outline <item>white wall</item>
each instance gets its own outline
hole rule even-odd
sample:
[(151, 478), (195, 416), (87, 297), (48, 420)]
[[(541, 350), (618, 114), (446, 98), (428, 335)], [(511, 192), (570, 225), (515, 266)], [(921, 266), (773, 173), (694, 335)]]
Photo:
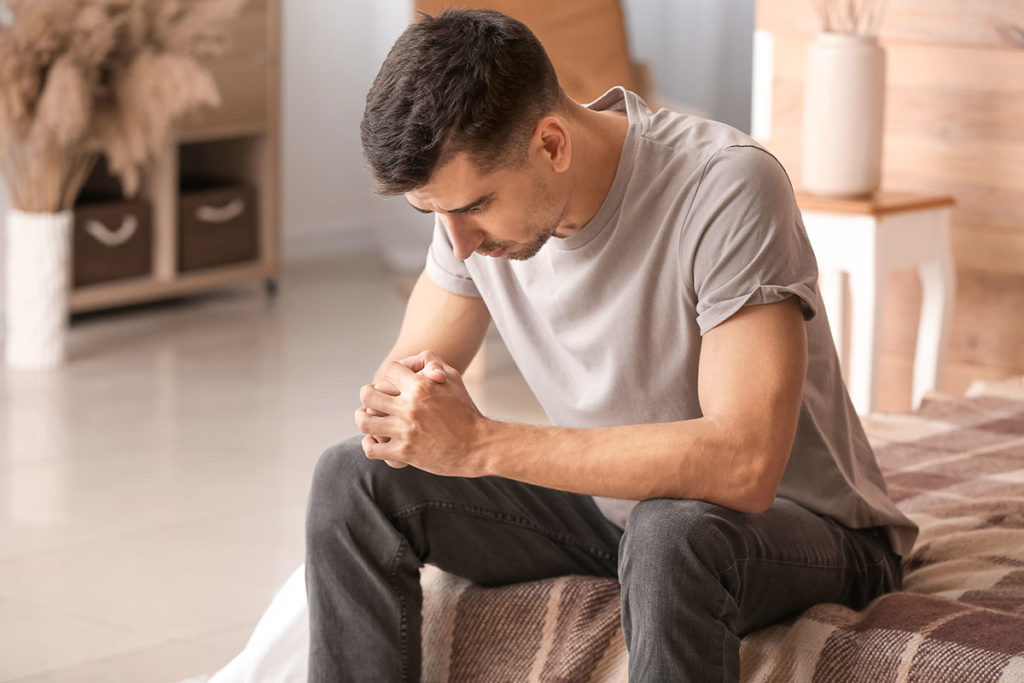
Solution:
[(319, 0), (285, 1), (283, 5), (282, 62), (282, 233), (285, 259), (366, 242), (372, 195), (361, 162), (358, 127), (363, 107), (363, 98), (373, 76), (373, 30), (365, 30), (369, 18), (362, 3)]
[[(393, 268), (408, 272), (418, 271), (423, 267), (426, 249), (432, 233), (433, 221), (431, 217), (416, 213), (403, 198), (373, 196), (370, 202), (370, 225), (371, 235), (379, 251)], [(369, 86), (393, 43), (408, 24), (413, 14), (413, 0), (377, 0), (373, 4), (373, 48), (370, 55)]]
[(6, 299), (6, 274), (5, 270), (6, 256), (6, 234), (3, 227), (6, 221), (6, 216), (9, 206), (9, 200), (4, 182), (0, 181), (0, 340), (2, 340), (4, 333), (4, 319), (3, 315)]
[(681, 103), (711, 118), (725, 122), (746, 132), (750, 131), (752, 53), (754, 22), (754, 0), (622, 0), (632, 56), (635, 60), (647, 62), (651, 67), (657, 90), (668, 99)]
[(285, 258), (374, 245), (395, 268), (411, 271), (421, 269), (433, 222), (413, 212), (402, 198), (381, 198), (373, 195), (363, 163), (359, 139), (359, 126), (367, 92), (388, 50), (412, 17), (412, 0), (377, 0), (373, 2), (314, 0), (306, 2), (284, 2), (283, 133), (283, 234)]

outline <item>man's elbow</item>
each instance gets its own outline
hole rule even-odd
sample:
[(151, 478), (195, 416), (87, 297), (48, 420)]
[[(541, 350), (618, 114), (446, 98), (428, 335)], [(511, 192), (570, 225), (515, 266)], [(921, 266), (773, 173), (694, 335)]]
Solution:
[(766, 452), (756, 459), (742, 476), (742, 480), (734, 489), (738, 494), (735, 498), (733, 507), (738, 511), (753, 514), (760, 514), (767, 511), (774, 504), (778, 489), (789, 455), (788, 449), (785, 453), (775, 452)]
[(745, 499), (738, 509), (742, 512), (753, 514), (760, 514), (765, 512), (771, 508), (775, 500), (777, 487), (762, 487), (751, 492)]

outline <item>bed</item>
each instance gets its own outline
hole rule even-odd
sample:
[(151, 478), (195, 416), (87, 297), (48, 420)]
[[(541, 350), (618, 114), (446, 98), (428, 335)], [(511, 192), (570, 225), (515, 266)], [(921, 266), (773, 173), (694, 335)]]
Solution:
[[(859, 612), (831, 604), (816, 605), (796, 619), (746, 636), (741, 645), (741, 674), (744, 681), (1024, 681), (1024, 378), (992, 383), (977, 383), (962, 397), (931, 393), (914, 414), (870, 416), (864, 422), (895, 501), (921, 528), (920, 540), (905, 561), (904, 590), (881, 597)], [(423, 679), (427, 681), (626, 681), (627, 657), (619, 622), (618, 587), (615, 580), (574, 576), (484, 590), (429, 566), (424, 571)], [(301, 567), (274, 601), (245, 650), (210, 682), (305, 680), (305, 606)]]

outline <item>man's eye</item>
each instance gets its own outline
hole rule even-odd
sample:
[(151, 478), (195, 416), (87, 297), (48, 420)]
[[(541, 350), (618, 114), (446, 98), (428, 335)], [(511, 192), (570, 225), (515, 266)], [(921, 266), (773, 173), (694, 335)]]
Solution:
[(470, 209), (468, 212), (469, 215), (477, 215), (483, 212), (484, 208), (481, 204), (480, 206), (476, 206)]

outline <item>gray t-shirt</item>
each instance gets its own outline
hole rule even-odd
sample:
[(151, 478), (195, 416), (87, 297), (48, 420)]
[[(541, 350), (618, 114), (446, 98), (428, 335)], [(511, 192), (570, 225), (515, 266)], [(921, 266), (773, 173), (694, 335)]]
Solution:
[[(847, 394), (817, 285), (817, 267), (786, 172), (775, 158), (746, 135), (723, 124), (664, 110), (652, 112), (637, 95), (616, 87), (588, 106), (593, 109), (625, 111), (630, 124), (613, 184), (594, 218), (575, 235), (552, 239), (529, 261), (472, 256), (463, 262), (455, 258), (448, 233), (437, 220), (425, 270), (437, 285), (457, 294), (482, 297), (512, 357), (553, 424), (577, 429), (700, 418), (697, 383), (701, 336), (747, 305), (772, 303), (793, 295), (799, 298), (806, 323), (809, 357), (797, 432), (778, 494), (853, 528), (886, 526), (896, 553), (909, 553), (917, 529), (892, 503), (869, 444)], [(622, 527), (633, 503), (595, 498), (605, 515)]]

